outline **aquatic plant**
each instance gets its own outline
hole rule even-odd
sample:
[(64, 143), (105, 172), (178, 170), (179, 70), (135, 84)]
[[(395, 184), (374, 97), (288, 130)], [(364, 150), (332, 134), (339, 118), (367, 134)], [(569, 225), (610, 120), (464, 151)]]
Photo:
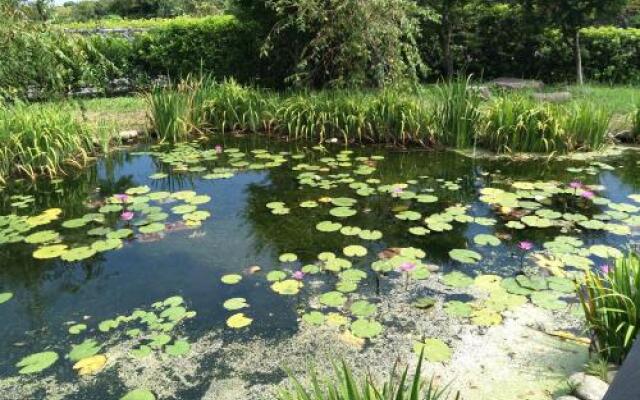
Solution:
[(476, 144), (476, 137), (478, 125), (480, 118), (479, 106), (481, 100), (478, 94), (469, 87), (470, 78), (459, 77), (452, 81), (439, 84), (437, 92), (436, 121), (438, 138), (441, 143), (456, 148), (466, 148)]
[[(92, 130), (82, 121), (69, 117), (68, 113), (58, 107), (35, 105), (27, 105), (19, 103), (6, 107), (0, 106), (0, 182), (5, 182), (11, 174), (24, 174), (31, 178), (41, 175), (54, 176), (64, 172), (68, 167), (81, 167), (87, 164), (99, 150), (108, 151), (111, 140), (111, 133), (107, 130)], [(95, 143), (101, 143), (100, 147)]]
[(621, 363), (629, 352), (640, 327), (640, 257), (636, 252), (630, 251), (624, 256), (616, 259), (613, 268), (607, 268), (607, 272), (599, 272), (587, 271), (584, 284), (579, 288), (578, 294), (584, 310), (586, 319), (594, 340), (592, 344), (599, 355), (610, 362)]
[(452, 394), (447, 387), (438, 388), (434, 385), (433, 378), (430, 382), (425, 381), (421, 374), (423, 354), (421, 354), (412, 378), (408, 378), (408, 367), (400, 374), (396, 373), (397, 363), (390, 372), (388, 380), (381, 386), (368, 373), (362, 380), (355, 377), (354, 370), (343, 361), (340, 366), (333, 365), (334, 377), (319, 377), (313, 366), (309, 370), (311, 385), (306, 388), (291, 372), (287, 372), (293, 382), (291, 388), (281, 390), (277, 395), (277, 400), (434, 400), (461, 399), (460, 393)]

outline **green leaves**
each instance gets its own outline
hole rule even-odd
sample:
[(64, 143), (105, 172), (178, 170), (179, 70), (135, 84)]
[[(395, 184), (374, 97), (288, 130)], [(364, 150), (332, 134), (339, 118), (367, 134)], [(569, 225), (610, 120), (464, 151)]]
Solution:
[(102, 347), (93, 339), (87, 339), (80, 344), (76, 345), (72, 345), (72, 348), (68, 356), (71, 361), (78, 361), (85, 358), (90, 357), (99, 353)]
[(124, 396), (119, 399), (122, 400), (156, 400), (156, 398), (152, 392), (150, 390), (146, 389), (136, 389), (129, 392)]
[(352, 323), (350, 328), (353, 335), (360, 338), (372, 338), (378, 335), (382, 332), (383, 328), (381, 324), (376, 321), (372, 320), (364, 319), (358, 319)]
[(452, 349), (440, 339), (429, 338), (422, 342), (416, 343), (414, 346), (414, 353), (418, 354), (423, 354), (426, 360), (433, 362), (442, 362), (449, 361), (453, 353)]
[(50, 367), (57, 361), (59, 357), (57, 353), (50, 351), (45, 352), (37, 353), (25, 357), (19, 361), (16, 365), (19, 369), (18, 374), (32, 374), (40, 372)]
[(442, 276), (441, 279), (444, 284), (448, 286), (459, 288), (470, 286), (474, 282), (472, 278), (465, 274), (458, 271), (454, 271)]
[(13, 298), (13, 293), (9, 292), (2, 292), (4, 293), (0, 293), (0, 304), (4, 303), (8, 301)]
[(465, 249), (454, 249), (449, 252), (449, 256), (453, 259), (461, 263), (474, 264), (481, 260), (482, 256), (478, 253), (474, 251)]

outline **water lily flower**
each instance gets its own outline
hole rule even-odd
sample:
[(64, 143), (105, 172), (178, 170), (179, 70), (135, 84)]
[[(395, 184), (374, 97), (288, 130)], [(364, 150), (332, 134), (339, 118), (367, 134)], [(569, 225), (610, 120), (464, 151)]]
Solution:
[(401, 264), (398, 269), (402, 272), (409, 272), (413, 271), (416, 267), (416, 264), (411, 262), (405, 262)]
[(601, 265), (600, 268), (601, 272), (605, 274), (607, 274), (613, 269), (607, 264), (603, 264), (605, 265)]
[(584, 198), (589, 200), (594, 198), (595, 197), (595, 193), (591, 191), (586, 190), (582, 192), (581, 192), (580, 196)]
[(215, 145), (215, 147), (214, 148), (216, 153), (219, 154), (223, 152), (223, 147), (220, 145)]
[(121, 214), (120, 219), (124, 221), (130, 221), (134, 218), (135, 214), (134, 212), (130, 211), (126, 211)]
[(529, 251), (533, 249), (534, 248), (534, 244), (530, 241), (520, 241), (522, 242), (518, 243), (518, 248), (524, 251)]
[(299, 281), (303, 280), (303, 279), (305, 275), (303, 271), (298, 270), (293, 273), (292, 276), (294, 279)]
[(578, 181), (572, 181), (569, 185), (570, 188), (575, 189), (579, 189), (583, 187), (583, 186), (582, 182)]
[(119, 201), (123, 203), (127, 202), (129, 198), (130, 197), (126, 194), (115, 194), (113, 197)]

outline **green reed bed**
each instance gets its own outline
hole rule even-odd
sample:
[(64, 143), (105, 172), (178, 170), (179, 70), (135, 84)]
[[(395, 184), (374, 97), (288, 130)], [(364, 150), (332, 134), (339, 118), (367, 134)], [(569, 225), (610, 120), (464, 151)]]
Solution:
[(634, 138), (636, 142), (640, 141), (640, 104), (639, 102), (635, 110), (631, 115), (632, 123), (632, 133)]
[(483, 102), (477, 93), (469, 87), (468, 80), (460, 79), (438, 85), (434, 93), (411, 88), (393, 88), (377, 90), (336, 90), (277, 93), (240, 85), (233, 81), (218, 83), (208, 79), (190, 80), (174, 89), (167, 88), (154, 90), (150, 96), (150, 114), (153, 128), (162, 141), (179, 141), (194, 133), (203, 134), (210, 130), (221, 132), (258, 132), (287, 137), (293, 140), (302, 139), (322, 142), (336, 137), (347, 143), (371, 143), (416, 144), (426, 146), (442, 145), (457, 148), (481, 147), (498, 153), (511, 152), (561, 153), (598, 150), (606, 143), (611, 114), (603, 108), (588, 102), (581, 102), (565, 105), (539, 103), (523, 96), (505, 95)]
[(640, 328), (640, 256), (634, 252), (629, 252), (626, 256), (616, 260), (614, 266), (605, 266), (602, 271), (596, 272), (588, 271), (583, 287), (579, 291), (579, 295), (585, 314), (588, 326), (594, 338), (595, 349), (600, 357), (608, 361), (620, 364), (629, 353)]
[(606, 142), (611, 115), (606, 109), (587, 102), (582, 102), (569, 105), (557, 105), (537, 102), (527, 97), (515, 95), (508, 95), (491, 100), (484, 105), (479, 146), (500, 153), (508, 152), (565, 153), (576, 151), (591, 151), (601, 149)]
[(5, 182), (12, 174), (22, 174), (34, 178), (39, 175), (54, 176), (64, 171), (65, 167), (71, 166), (80, 167), (86, 164), (96, 152), (108, 150), (111, 138), (107, 128), (89, 129), (86, 124), (72, 117), (61, 107), (36, 105), (32, 106), (20, 104), (4, 108), (0, 107), (0, 181)]

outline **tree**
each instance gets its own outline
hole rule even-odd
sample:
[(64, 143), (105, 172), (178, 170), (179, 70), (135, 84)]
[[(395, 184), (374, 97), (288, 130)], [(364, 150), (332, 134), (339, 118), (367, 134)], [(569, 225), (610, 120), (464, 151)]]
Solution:
[(294, 82), (312, 87), (331, 86), (343, 87), (348, 86), (382, 86), (390, 82), (414, 78), (424, 66), (421, 61), (415, 39), (418, 32), (418, 24), (417, 17), (420, 11), (412, 0), (272, 0), (271, 4), (277, 15), (277, 21), (267, 41), (267, 47), (280, 32), (296, 30), (307, 39), (296, 58), (296, 69), (291, 78)]
[(440, 45), (442, 52), (442, 68), (447, 78), (451, 78), (454, 74), (453, 56), (452, 52), (454, 33), (456, 27), (463, 18), (464, 8), (474, 0), (418, 0), (423, 7), (427, 7), (437, 13), (438, 34), (440, 41)]
[(609, 20), (618, 16), (626, 4), (628, 0), (537, 0), (537, 4), (540, 10), (561, 32), (566, 41), (571, 44), (575, 61), (576, 75), (578, 84), (582, 85), (584, 81), (583, 75), (581, 50), (580, 41), (580, 29), (596, 22), (603, 22)]

